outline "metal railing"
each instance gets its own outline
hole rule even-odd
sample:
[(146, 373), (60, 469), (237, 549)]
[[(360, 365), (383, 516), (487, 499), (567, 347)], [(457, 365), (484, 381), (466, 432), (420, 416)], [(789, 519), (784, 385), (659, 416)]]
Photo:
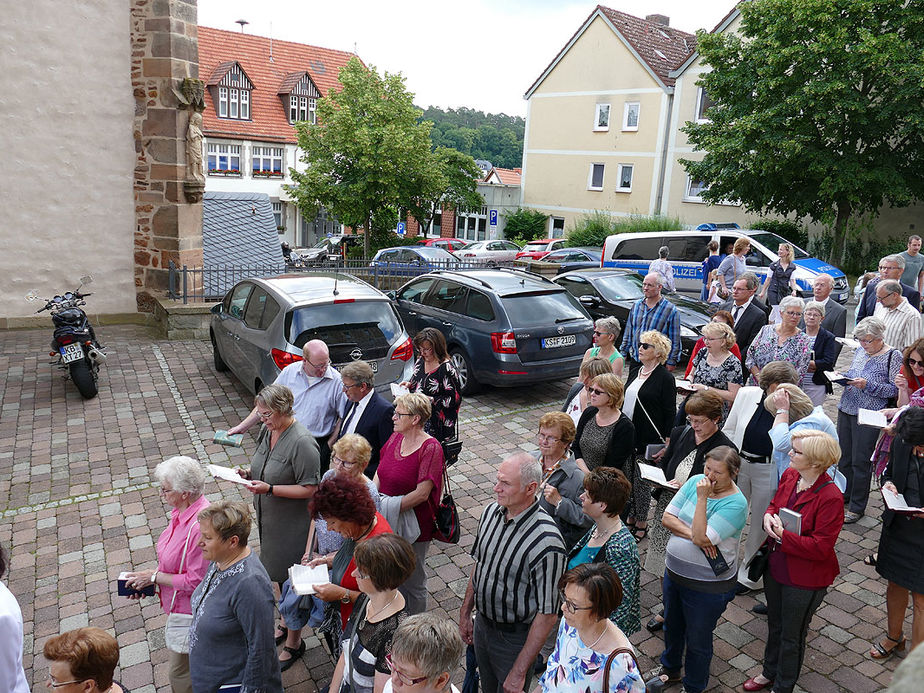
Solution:
[(171, 261), (168, 267), (168, 298), (185, 303), (219, 301), (238, 282), (244, 279), (270, 277), (282, 275), (318, 272), (338, 272), (359, 278), (382, 291), (397, 289), (415, 276), (438, 270), (457, 270), (484, 269), (488, 267), (509, 267), (517, 269), (527, 269), (528, 263), (519, 262), (453, 261), (429, 262), (425, 264), (387, 263), (372, 265), (370, 260), (348, 259), (335, 263), (301, 266), (287, 265), (281, 261), (277, 264), (257, 265), (215, 265), (199, 267), (177, 266)]

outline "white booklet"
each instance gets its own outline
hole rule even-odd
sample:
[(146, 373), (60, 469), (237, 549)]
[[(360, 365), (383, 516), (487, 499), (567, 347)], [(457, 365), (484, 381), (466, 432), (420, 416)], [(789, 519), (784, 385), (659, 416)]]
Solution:
[(675, 384), (677, 389), (690, 392), (694, 391), (693, 384), (692, 380), (684, 379), (676, 379)]
[(394, 398), (409, 393), (408, 387), (404, 387), (396, 383), (392, 383), (390, 386), (391, 393)]
[(860, 343), (856, 340), (850, 338), (842, 337), (835, 337), (835, 341), (836, 341), (850, 348), (855, 349), (860, 348)]
[(848, 378), (844, 375), (837, 371), (824, 371), (824, 375), (830, 382), (844, 385), (848, 384)]
[(672, 490), (677, 490), (668, 484), (662, 469), (656, 466), (639, 463), (639, 467), (642, 478), (664, 488), (668, 488)]
[(214, 477), (247, 486), (249, 486), (250, 482), (239, 475), (233, 469), (213, 464), (209, 464), (207, 467), (208, 472)]
[(291, 585), (296, 594), (303, 596), (310, 595), (315, 593), (313, 586), (317, 584), (326, 584), (331, 583), (327, 564), (322, 564), (312, 567), (299, 564), (291, 566), (288, 571)]
[(887, 508), (895, 512), (904, 513), (920, 513), (924, 512), (924, 508), (914, 507), (908, 505), (902, 494), (894, 492), (881, 486), (881, 491)]
[(877, 410), (871, 410), (860, 408), (858, 411), (858, 424), (868, 426), (879, 428), (883, 428), (889, 424), (884, 414)]

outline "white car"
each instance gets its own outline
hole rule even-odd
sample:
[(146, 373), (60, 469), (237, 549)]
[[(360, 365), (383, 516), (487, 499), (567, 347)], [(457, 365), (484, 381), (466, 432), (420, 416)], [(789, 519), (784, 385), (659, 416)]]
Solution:
[(486, 240), (469, 243), (454, 253), (458, 258), (467, 263), (484, 263), (490, 266), (513, 261), (521, 249), (517, 244), (507, 240)]

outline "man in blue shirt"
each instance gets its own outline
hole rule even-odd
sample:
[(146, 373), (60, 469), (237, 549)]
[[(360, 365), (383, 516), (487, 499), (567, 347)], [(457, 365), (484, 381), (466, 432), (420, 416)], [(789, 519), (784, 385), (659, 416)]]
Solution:
[(661, 296), (663, 278), (656, 272), (649, 271), (643, 281), (643, 298), (638, 300), (630, 312), (623, 335), (620, 351), (625, 358), (631, 374), (640, 367), (638, 352), (640, 335), (644, 332), (650, 330), (658, 331), (668, 337), (672, 345), (666, 364), (669, 371), (674, 371), (681, 353), (681, 345), (679, 316), (674, 305)]

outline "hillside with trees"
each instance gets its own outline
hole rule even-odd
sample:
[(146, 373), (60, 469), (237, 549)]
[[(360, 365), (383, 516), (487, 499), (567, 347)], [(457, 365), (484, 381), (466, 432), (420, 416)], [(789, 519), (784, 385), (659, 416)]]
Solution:
[(490, 114), (466, 108), (444, 110), (439, 108), (430, 107), (425, 109), (422, 118), (433, 123), (430, 135), (434, 148), (443, 146), (455, 149), (476, 159), (486, 159), (496, 166), (504, 168), (516, 168), (522, 166), (522, 151), (525, 128), (525, 120), (520, 117), (509, 116), (505, 114)]

